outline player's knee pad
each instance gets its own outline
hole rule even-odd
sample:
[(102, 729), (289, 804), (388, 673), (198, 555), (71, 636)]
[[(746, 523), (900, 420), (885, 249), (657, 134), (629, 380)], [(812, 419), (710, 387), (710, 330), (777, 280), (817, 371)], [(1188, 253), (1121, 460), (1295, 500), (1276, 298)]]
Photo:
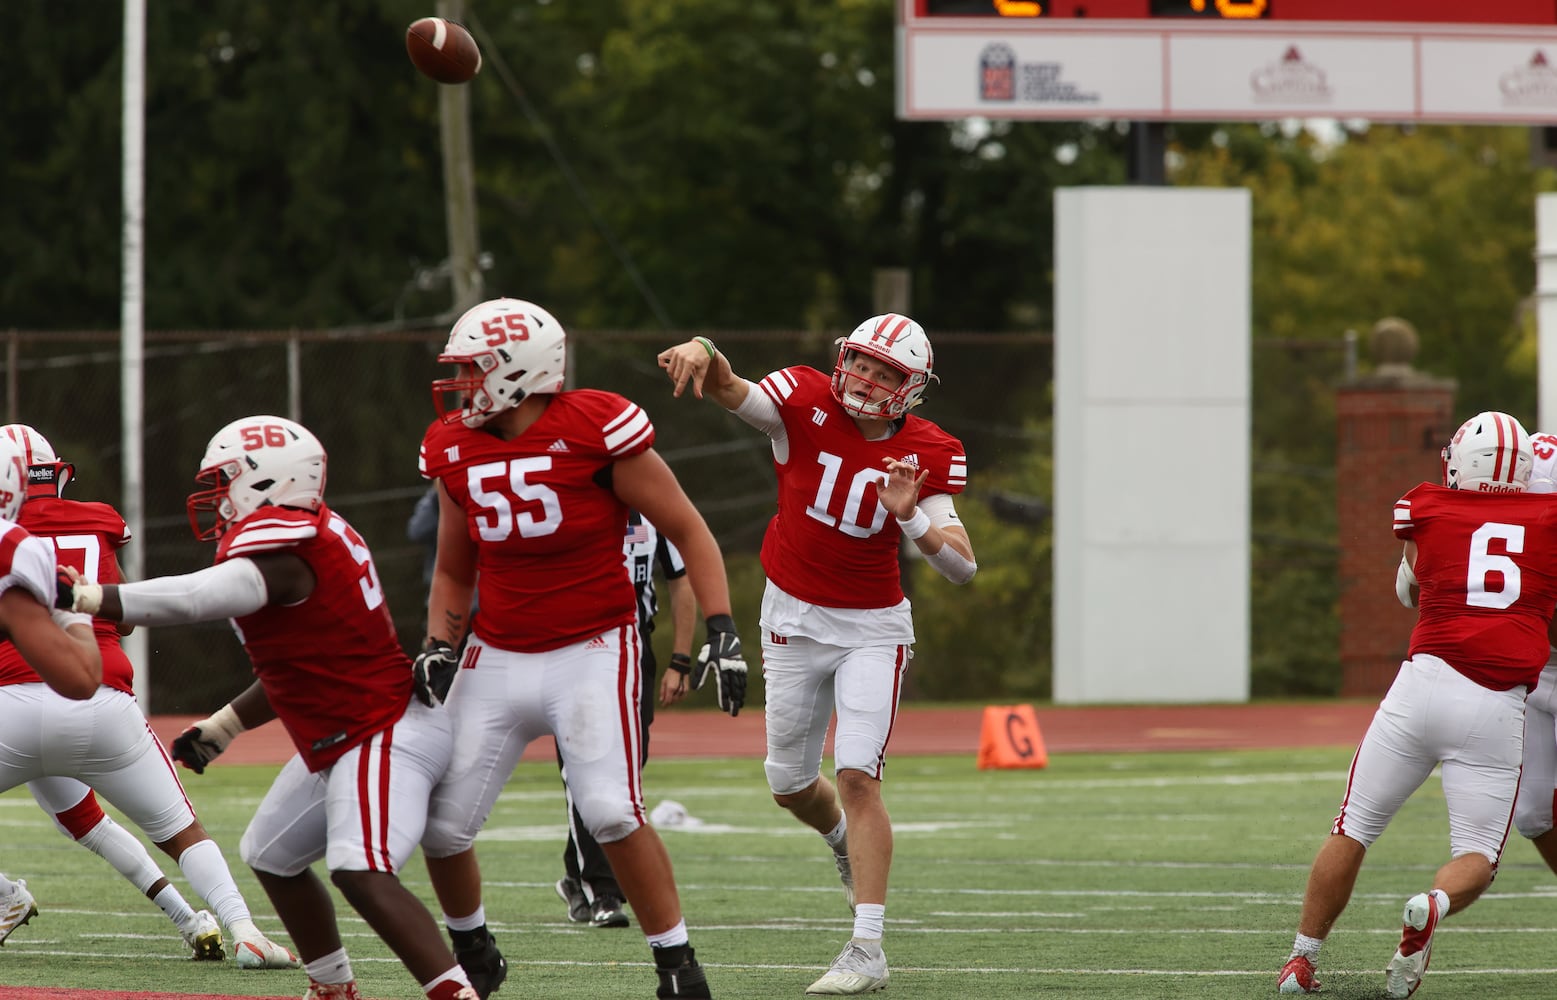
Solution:
[(475, 833), (467, 829), (465, 824), (455, 817), (430, 814), (424, 830), (421, 846), (425, 855), (435, 859), (447, 858), (470, 849), (474, 845)]
[(884, 754), (883, 749), (873, 740), (857, 737), (852, 738), (844, 734), (837, 734), (835, 738), (834, 759), (835, 773), (847, 770), (861, 771), (872, 777), (879, 777)]
[(771, 792), (776, 796), (791, 795), (804, 791), (817, 782), (821, 772), (814, 770), (810, 771), (781, 762), (765, 759), (764, 770)]
[(642, 826), (630, 804), (606, 797), (585, 795), (579, 798), (575, 792), (574, 804), (585, 828), (598, 843), (607, 844), (622, 841)]
[(1552, 830), (1554, 826), (1552, 804), (1545, 802), (1535, 803), (1522, 797), (1517, 800), (1514, 815), (1514, 825), (1518, 833), (1525, 838), (1533, 840)]

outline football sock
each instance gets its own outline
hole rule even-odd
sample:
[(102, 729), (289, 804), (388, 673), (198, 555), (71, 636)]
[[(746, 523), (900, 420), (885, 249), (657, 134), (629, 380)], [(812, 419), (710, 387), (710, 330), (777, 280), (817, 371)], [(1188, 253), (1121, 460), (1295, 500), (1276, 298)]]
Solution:
[(208, 903), (222, 924), (232, 930), (237, 922), (249, 920), (251, 914), (218, 847), (213, 840), (205, 839), (186, 849), (178, 858), (178, 864), (193, 890)]
[(668, 930), (657, 934), (646, 934), (645, 937), (652, 948), (659, 949), (685, 945), (689, 942), (689, 936), (684, 920), (680, 920), (675, 926)]
[(457, 962), (453, 967), (443, 972), (433, 980), (421, 985), (423, 992), (430, 998), (455, 997), (462, 988), (471, 986), (468, 976)]
[(78, 839), (79, 843), (100, 856), (145, 895), (164, 875), (138, 839), (105, 815), (91, 830)]
[(855, 908), (853, 937), (858, 938), (879, 940), (883, 937), (885, 904), (858, 903)]
[(168, 884), (151, 899), (174, 922), (181, 932), (189, 928), (192, 924), (195, 914), (184, 898), (174, 886)]
[(1290, 957), (1304, 956), (1312, 960), (1316, 958), (1323, 943), (1323, 939), (1310, 937), (1298, 933), (1295, 939)]
[(322, 985), (328, 985), (349, 983), (354, 980), (351, 964), (344, 948), (340, 948), (331, 953), (306, 964), (305, 969), (310, 979)]
[(829, 832), (822, 835), (824, 839), (835, 854), (845, 854), (847, 850), (846, 830), (847, 824), (846, 817), (840, 816), (839, 823)]
[(485, 916), (484, 905), (479, 905), (471, 914), (461, 917), (454, 917), (445, 912), (443, 918), (445, 925), (451, 933), (463, 931), (475, 931), (483, 928), (487, 921)]
[(1448, 914), (1450, 906), (1450, 901), (1446, 892), (1441, 889), (1433, 889), (1430, 894), (1437, 906), (1437, 915), (1440, 920), (1444, 918)]

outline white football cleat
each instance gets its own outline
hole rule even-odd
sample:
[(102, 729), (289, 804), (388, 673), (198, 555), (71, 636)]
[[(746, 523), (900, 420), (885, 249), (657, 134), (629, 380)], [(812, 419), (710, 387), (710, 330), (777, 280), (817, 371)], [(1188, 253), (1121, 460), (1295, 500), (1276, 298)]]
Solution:
[(302, 1000), (363, 1000), (354, 981), (342, 984), (322, 984), (310, 979), (309, 987)]
[(0, 898), (0, 945), (18, 928), (28, 922), (39, 913), (34, 897), (26, 888), (25, 880), (15, 880), (11, 892)]
[(1438, 909), (1430, 894), (1420, 893), (1409, 899), (1404, 910), (1401, 944), (1386, 967), (1386, 996), (1394, 1000), (1402, 1000), (1411, 996), (1420, 985), (1429, 964), (1434, 934), (1439, 920)]
[(195, 913), (191, 927), (183, 932), (183, 938), (192, 951), (192, 961), (221, 961), (225, 957), (224, 942), (220, 927), (214, 915), (210, 911), (202, 910)]
[(883, 990), (888, 986), (889, 973), (879, 941), (864, 942), (860, 939), (851, 939), (834, 962), (828, 972), (806, 989), (806, 995), (857, 995)]
[(291, 951), (261, 935), (256, 936), (237, 939), (234, 948), (237, 963), (240, 969), (295, 969), (300, 967), (300, 961)]
[(851, 864), (848, 854), (834, 854), (834, 859), (843, 889), (846, 901), (852, 914), (855, 910), (854, 883)]

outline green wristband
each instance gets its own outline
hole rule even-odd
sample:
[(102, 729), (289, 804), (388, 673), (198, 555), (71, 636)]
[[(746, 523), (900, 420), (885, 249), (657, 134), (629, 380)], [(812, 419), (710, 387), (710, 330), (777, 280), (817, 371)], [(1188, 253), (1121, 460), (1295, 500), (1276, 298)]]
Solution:
[(715, 357), (717, 353), (716, 348), (708, 338), (699, 336), (693, 339), (703, 346), (711, 359)]

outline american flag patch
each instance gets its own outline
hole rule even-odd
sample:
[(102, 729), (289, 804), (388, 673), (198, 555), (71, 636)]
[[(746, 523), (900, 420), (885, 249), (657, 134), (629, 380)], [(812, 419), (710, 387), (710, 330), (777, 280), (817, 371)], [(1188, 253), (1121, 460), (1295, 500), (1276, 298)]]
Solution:
[(642, 524), (629, 524), (626, 531), (625, 540), (627, 544), (637, 544), (646, 543), (649, 539), (649, 532), (647, 527)]

